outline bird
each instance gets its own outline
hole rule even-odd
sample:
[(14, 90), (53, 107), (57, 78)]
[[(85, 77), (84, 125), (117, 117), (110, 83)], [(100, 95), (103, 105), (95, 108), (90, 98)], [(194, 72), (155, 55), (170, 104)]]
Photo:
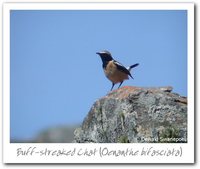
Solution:
[(139, 65), (139, 63), (134, 64), (126, 68), (122, 64), (115, 60), (113, 58), (110, 52), (106, 50), (104, 50), (100, 52), (96, 52), (100, 57), (102, 61), (103, 64), (102, 65), (104, 72), (106, 76), (112, 83), (111, 92), (116, 83), (120, 83), (118, 87), (119, 89), (120, 87), (124, 81), (124, 80), (128, 80), (130, 76), (133, 80), (133, 78), (130, 72), (132, 68), (133, 68)]

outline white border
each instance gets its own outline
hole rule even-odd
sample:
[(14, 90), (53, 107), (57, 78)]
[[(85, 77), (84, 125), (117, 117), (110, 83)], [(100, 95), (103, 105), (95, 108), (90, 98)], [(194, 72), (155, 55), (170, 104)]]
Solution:
[[(193, 163), (194, 161), (194, 4), (192, 3), (47, 3), (4, 3), (3, 6), (3, 123), (3, 162), (6, 163)], [(77, 144), (73, 143), (69, 144), (25, 144), (10, 143), (10, 10), (24, 10), (22, 9), (31, 10), (79, 10), (143, 10), (188, 10), (188, 83), (188, 143), (176, 144), (144, 144), (146, 143), (138, 144), (137, 143), (131, 144), (109, 144)], [(171, 157), (151, 157), (139, 156), (133, 157), (129, 156), (125, 158), (123, 157), (116, 157), (112, 156), (103, 158), (98, 155), (89, 157), (85, 156), (69, 156), (65, 157), (45, 156), (23, 156), (17, 157), (16, 152), (17, 148), (27, 149), (30, 147), (37, 147), (38, 151), (46, 148), (51, 149), (60, 149), (64, 148), (70, 151), (75, 146), (77, 150), (84, 149), (90, 150), (101, 147), (107, 147), (111, 149), (117, 149), (136, 148), (141, 150), (144, 147), (148, 148), (152, 147), (159, 150), (162, 146), (163, 149), (173, 148), (180, 149), (180, 145), (182, 148), (182, 156), (177, 158)]]

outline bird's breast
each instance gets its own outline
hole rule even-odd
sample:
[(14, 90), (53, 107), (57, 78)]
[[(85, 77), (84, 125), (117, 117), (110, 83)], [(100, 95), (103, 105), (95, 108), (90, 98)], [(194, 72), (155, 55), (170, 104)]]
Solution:
[(127, 74), (117, 69), (117, 67), (113, 62), (112, 60), (111, 62), (109, 62), (104, 70), (104, 72), (107, 78), (115, 84), (123, 81), (127, 79), (129, 79)]

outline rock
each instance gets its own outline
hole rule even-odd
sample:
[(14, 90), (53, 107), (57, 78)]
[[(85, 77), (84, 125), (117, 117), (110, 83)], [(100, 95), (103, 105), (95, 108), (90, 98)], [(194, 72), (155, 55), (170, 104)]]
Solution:
[(21, 139), (11, 138), (10, 142), (13, 143), (72, 143), (74, 139), (74, 130), (81, 125), (76, 124), (78, 125), (73, 125), (55, 126), (49, 127), (40, 131), (37, 135), (32, 138), (26, 139)]
[(79, 126), (77, 125), (70, 125), (72, 126), (67, 125), (65, 126), (57, 126), (48, 128), (43, 130), (35, 137), (34, 142), (39, 143), (72, 143), (74, 138), (74, 130)]
[(175, 93), (171, 93), (173, 87), (147, 88), (131, 87), (127, 86), (111, 92), (104, 97), (96, 101), (81, 125), (81, 127), (76, 129), (74, 133), (74, 143), (133, 143), (174, 142), (187, 142), (187, 98)]

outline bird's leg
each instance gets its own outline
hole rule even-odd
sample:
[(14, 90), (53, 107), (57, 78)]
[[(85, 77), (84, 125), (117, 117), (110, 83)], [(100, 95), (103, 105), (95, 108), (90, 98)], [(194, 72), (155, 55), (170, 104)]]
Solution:
[(118, 87), (118, 89), (119, 89), (123, 82), (123, 80)]
[(112, 91), (113, 88), (115, 84), (113, 83), (112, 82), (112, 86), (110, 91)]

